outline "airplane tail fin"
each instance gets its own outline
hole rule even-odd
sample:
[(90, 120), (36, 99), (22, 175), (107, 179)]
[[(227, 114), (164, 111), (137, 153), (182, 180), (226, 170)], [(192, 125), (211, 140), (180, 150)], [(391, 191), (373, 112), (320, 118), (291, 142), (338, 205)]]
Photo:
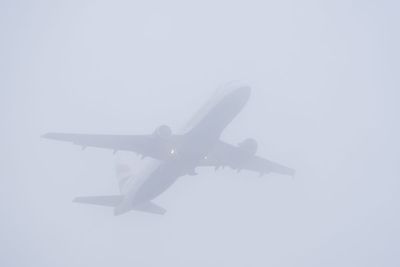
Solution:
[(109, 196), (92, 196), (78, 197), (73, 200), (73, 202), (84, 204), (88, 204), (93, 205), (110, 207), (114, 208), (114, 214), (119, 215), (123, 214), (132, 210), (140, 211), (149, 213), (161, 215), (165, 214), (166, 210), (163, 208), (151, 202), (142, 203), (140, 204), (131, 206), (124, 202), (124, 197), (121, 195), (111, 195)]
[(117, 178), (119, 188), (121, 192), (122, 192), (126, 184), (130, 183), (129, 182), (133, 177), (130, 166), (128, 164), (124, 164), (120, 162), (117, 162), (115, 165), (116, 178)]
[(78, 197), (73, 200), (73, 202), (84, 204), (88, 204), (101, 206), (114, 207), (118, 206), (123, 200), (123, 196), (119, 195), (113, 195), (109, 196), (92, 196), (82, 197)]
[(121, 195), (122, 194), (126, 193), (127, 190), (129, 190), (130, 184), (136, 179), (137, 179), (138, 174), (137, 167), (132, 164), (137, 159), (130, 154), (119, 152), (120, 153), (116, 154), (114, 166), (115, 166), (115, 174), (118, 184)]

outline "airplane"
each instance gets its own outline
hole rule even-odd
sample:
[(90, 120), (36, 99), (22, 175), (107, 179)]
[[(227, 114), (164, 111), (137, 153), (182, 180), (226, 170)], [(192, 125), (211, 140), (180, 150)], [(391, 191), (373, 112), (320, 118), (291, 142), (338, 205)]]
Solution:
[(117, 167), (117, 173), (123, 174), (119, 183), (120, 194), (107, 196), (92, 196), (75, 198), (74, 202), (110, 207), (114, 209), (114, 215), (120, 215), (133, 210), (162, 215), (167, 211), (152, 201), (160, 195), (176, 182), (178, 178), (187, 175), (197, 175), (196, 167), (213, 167), (216, 171), (221, 167), (229, 167), (238, 171), (245, 170), (256, 172), (262, 175), (269, 173), (275, 173), (294, 176), (296, 170), (273, 162), (256, 155), (258, 143), (250, 137), (237, 145), (232, 145), (222, 141), (220, 137), (223, 131), (240, 112), (248, 101), (252, 90), (248, 85), (235, 82), (226, 85), (208, 102), (195, 115), (184, 128), (180, 134), (174, 134), (169, 126), (165, 125), (158, 126), (152, 134), (142, 135), (110, 135), (88, 134), (50, 133), (41, 136), (44, 138), (70, 142), (83, 147), (92, 147), (110, 149), (114, 151), (126, 151), (135, 152), (145, 157), (149, 157), (153, 159), (142, 173), (136, 177), (124, 175), (126, 168), (122, 165)]

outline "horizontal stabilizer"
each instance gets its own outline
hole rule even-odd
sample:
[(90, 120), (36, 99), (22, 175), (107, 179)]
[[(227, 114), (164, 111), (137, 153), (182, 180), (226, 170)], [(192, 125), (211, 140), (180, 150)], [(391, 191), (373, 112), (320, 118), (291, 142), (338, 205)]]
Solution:
[(110, 196), (94, 196), (82, 197), (78, 197), (73, 200), (73, 202), (85, 204), (89, 204), (94, 205), (111, 207), (115, 207), (119, 205), (123, 199), (123, 196), (119, 195), (112, 195)]
[(112, 207), (116, 209), (114, 211), (115, 215), (120, 215), (133, 210), (149, 213), (161, 215), (165, 214), (166, 210), (163, 208), (151, 202), (148, 202), (135, 205), (127, 205), (123, 202), (124, 198), (122, 195), (112, 195), (108, 196), (94, 196), (78, 197), (73, 200), (73, 202), (84, 204), (96, 205), (101, 206)]
[(161, 215), (165, 214), (166, 210), (163, 208), (151, 202), (146, 202), (148, 203), (144, 203), (138, 206), (134, 206), (133, 209), (134, 210), (136, 210), (144, 212), (156, 214)]
[(114, 215), (118, 216), (126, 213), (132, 210), (149, 213), (160, 215), (164, 215), (166, 211), (165, 209), (151, 202), (147, 202), (133, 205), (129, 205), (129, 204), (122, 201), (120, 204), (115, 207), (114, 211)]

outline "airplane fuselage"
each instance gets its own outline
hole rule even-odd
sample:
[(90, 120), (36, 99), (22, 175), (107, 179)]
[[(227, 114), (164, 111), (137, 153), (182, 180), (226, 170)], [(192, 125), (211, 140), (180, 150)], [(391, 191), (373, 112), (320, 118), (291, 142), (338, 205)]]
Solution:
[(124, 197), (124, 201), (116, 209), (116, 213), (122, 213), (134, 206), (149, 202), (158, 196), (166, 190), (180, 177), (186, 175), (195, 175), (195, 168), (201, 160), (205, 158), (219, 140), (221, 134), (226, 127), (239, 113), (248, 101), (250, 95), (251, 89), (245, 86), (230, 88), (229, 92), (222, 97), (219, 101), (210, 108), (192, 128), (191, 130), (184, 134), (182, 141), (175, 147), (171, 149), (171, 157), (167, 160), (163, 162), (158, 162), (153, 165), (151, 170), (144, 179), (132, 184), (131, 188), (127, 191)]

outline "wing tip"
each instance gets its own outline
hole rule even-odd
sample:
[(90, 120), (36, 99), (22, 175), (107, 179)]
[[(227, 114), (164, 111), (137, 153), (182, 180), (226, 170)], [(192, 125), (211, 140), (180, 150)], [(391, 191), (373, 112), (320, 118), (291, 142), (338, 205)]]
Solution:
[(43, 134), (39, 137), (42, 138), (46, 138), (47, 139), (51, 137), (51, 133), (47, 133)]
[(43, 134), (39, 137), (46, 139), (57, 139), (61, 137), (61, 134), (52, 132), (48, 132), (48, 133)]

